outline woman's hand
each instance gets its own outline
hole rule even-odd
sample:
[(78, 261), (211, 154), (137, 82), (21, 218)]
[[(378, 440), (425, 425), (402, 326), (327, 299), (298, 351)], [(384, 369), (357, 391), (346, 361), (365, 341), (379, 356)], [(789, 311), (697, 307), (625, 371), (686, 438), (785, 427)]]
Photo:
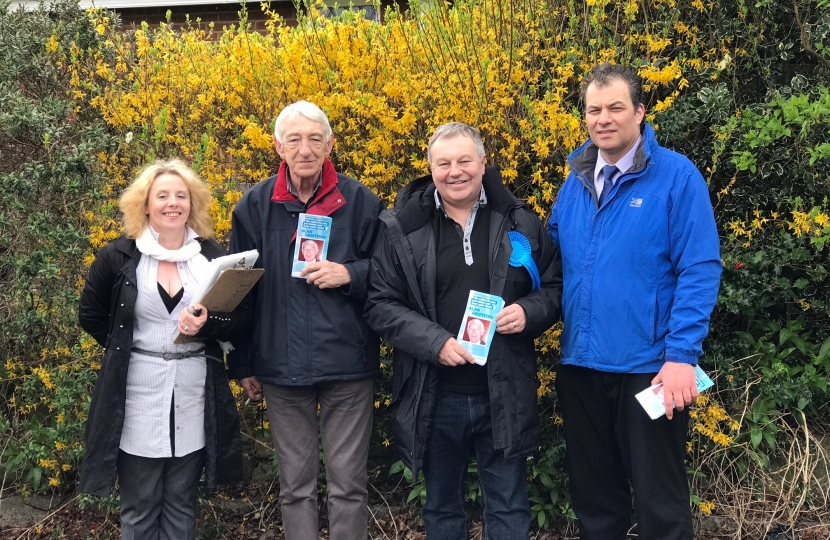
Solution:
[(189, 308), (181, 311), (179, 317), (178, 330), (184, 335), (193, 336), (197, 334), (205, 323), (208, 316), (208, 311), (202, 304), (195, 304), (191, 306), (196, 312), (202, 311), (199, 316), (191, 314)]

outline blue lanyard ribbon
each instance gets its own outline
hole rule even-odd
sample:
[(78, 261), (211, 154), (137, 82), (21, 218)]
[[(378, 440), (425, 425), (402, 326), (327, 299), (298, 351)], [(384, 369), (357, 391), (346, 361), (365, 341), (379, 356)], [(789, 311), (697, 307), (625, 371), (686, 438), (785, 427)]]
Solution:
[(509, 260), (509, 265), (515, 267), (524, 267), (528, 272), (531, 278), (532, 284), (532, 290), (537, 290), (541, 289), (541, 282), (539, 272), (535, 262), (531, 254), (532, 250), (529, 240), (521, 233), (517, 231), (509, 231), (508, 236), (512, 246), (512, 253)]

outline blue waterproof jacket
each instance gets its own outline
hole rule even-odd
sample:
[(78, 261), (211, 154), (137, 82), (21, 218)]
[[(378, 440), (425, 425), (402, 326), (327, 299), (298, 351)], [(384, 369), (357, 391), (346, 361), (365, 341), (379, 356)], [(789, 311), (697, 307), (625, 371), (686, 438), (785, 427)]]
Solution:
[(650, 373), (659, 371), (665, 361), (696, 364), (702, 353), (702, 342), (707, 334), (710, 315), (716, 301), (722, 264), (719, 253), (719, 241), (707, 185), (693, 163), (684, 156), (659, 146), (651, 127), (646, 125), (631, 170), (621, 174), (600, 207), (593, 182), (598, 148), (589, 140), (569, 157), (571, 172), (559, 193), (548, 223), (548, 232), (561, 252), (564, 276), (562, 307), (564, 328), (561, 339), (561, 362), (608, 372), (627, 373)]

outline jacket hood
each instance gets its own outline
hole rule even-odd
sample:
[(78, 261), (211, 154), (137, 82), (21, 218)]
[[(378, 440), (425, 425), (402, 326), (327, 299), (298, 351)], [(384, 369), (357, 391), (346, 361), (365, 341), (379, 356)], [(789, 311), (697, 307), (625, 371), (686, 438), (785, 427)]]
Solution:
[[(578, 175), (591, 179), (594, 177), (593, 171), (596, 164), (599, 151), (598, 147), (593, 143), (590, 138), (585, 143), (571, 154), (568, 158), (568, 162), (571, 167)], [(653, 129), (650, 125), (646, 123), (642, 133), (642, 139), (639, 146), (636, 150), (631, 171), (640, 170), (650, 160), (652, 155), (659, 147), (655, 137)]]
[[(434, 195), (436, 188), (430, 174), (417, 179), (401, 188), (396, 196), (392, 211), (400, 222), (404, 235), (422, 226), (431, 219), (436, 208), (434, 200)], [(488, 205), (497, 212), (505, 214), (512, 208), (523, 206), (521, 202), (507, 189), (503, 182), (500, 170), (494, 166), (486, 166), (482, 182), (488, 201)]]

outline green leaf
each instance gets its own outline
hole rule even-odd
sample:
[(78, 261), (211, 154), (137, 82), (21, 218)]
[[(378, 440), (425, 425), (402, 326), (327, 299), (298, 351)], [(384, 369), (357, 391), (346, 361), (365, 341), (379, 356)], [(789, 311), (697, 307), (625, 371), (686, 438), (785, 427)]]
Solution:
[(765, 431), (763, 435), (764, 440), (770, 448), (770, 449), (774, 451), (776, 447), (776, 444), (774, 436), (770, 433)]
[(790, 338), (790, 342), (794, 344), (798, 348), (801, 353), (805, 355), (809, 354), (809, 346), (802, 337), (794, 333)]
[(790, 347), (779, 352), (777, 356), (778, 360), (782, 360), (786, 358), (795, 350), (796, 350), (796, 347)]
[(752, 427), (750, 436), (751, 438), (751, 443), (754, 449), (757, 449), (761, 442), (763, 434), (762, 430), (756, 426)]
[(787, 328), (782, 328), (779, 334), (779, 347), (784, 345), (794, 333), (791, 330)]
[(819, 351), (817, 358), (817, 362), (823, 363), (826, 359), (830, 358), (830, 338), (827, 338), (822, 344)]

